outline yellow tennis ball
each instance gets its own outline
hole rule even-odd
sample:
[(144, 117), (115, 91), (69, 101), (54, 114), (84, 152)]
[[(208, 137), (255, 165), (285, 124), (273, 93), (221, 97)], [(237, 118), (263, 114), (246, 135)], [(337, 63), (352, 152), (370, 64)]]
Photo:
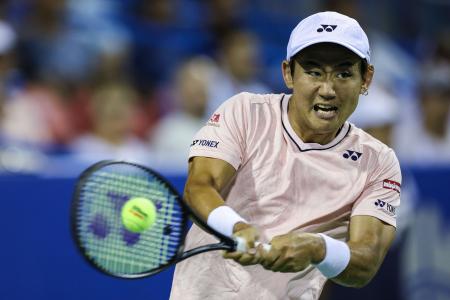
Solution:
[(136, 197), (127, 201), (122, 208), (121, 213), (122, 222), (126, 229), (132, 232), (136, 233), (140, 233), (146, 230), (153, 225), (156, 220), (156, 208), (152, 201), (146, 198), (140, 197)]

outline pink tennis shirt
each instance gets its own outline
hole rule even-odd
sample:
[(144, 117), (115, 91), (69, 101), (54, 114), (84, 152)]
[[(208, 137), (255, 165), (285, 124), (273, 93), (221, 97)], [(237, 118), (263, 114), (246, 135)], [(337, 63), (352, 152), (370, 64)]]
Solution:
[[(226, 203), (261, 231), (261, 241), (268, 242), (274, 237), (291, 231), (308, 232), (322, 232), (341, 240), (346, 240), (351, 216), (366, 215), (375, 217), (396, 227), (396, 210), (400, 203), (401, 174), (399, 164), (393, 150), (352, 124), (346, 122), (334, 140), (325, 145), (304, 142), (297, 136), (289, 122), (287, 111), (290, 95), (278, 94), (259, 95), (242, 92), (222, 104), (207, 123), (196, 135), (191, 145), (190, 157), (200, 156), (221, 159), (232, 165), (237, 171), (236, 178), (224, 197)], [(243, 267), (231, 260), (223, 259), (221, 251), (214, 251), (196, 256), (178, 264), (175, 271), (171, 295), (172, 300), (209, 299), (318, 299), (326, 279), (313, 265), (299, 273), (277, 273), (266, 270), (259, 265)], [(186, 238), (186, 249), (214, 242), (213, 238), (194, 224)]]

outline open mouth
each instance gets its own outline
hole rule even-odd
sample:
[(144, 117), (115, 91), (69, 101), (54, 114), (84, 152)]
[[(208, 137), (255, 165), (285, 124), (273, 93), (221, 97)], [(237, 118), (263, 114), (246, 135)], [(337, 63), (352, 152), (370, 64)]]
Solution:
[(323, 104), (315, 104), (313, 107), (316, 112), (321, 111), (328, 112), (333, 111), (337, 111), (338, 108), (335, 106)]

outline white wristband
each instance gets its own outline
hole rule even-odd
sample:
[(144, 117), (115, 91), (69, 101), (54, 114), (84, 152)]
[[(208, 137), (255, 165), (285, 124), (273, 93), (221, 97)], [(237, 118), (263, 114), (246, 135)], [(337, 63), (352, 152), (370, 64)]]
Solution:
[(233, 233), (233, 228), (236, 223), (240, 222), (249, 223), (246, 221), (230, 207), (224, 205), (216, 208), (211, 211), (208, 217), (207, 221), (207, 225), (225, 236), (232, 237)]
[(318, 234), (324, 239), (326, 248), (325, 250), (326, 252), (325, 257), (323, 261), (316, 265), (317, 269), (325, 276), (328, 278), (333, 278), (337, 276), (345, 270), (350, 261), (350, 256), (351, 254), (349, 246), (344, 242), (334, 239), (324, 234), (320, 233)]

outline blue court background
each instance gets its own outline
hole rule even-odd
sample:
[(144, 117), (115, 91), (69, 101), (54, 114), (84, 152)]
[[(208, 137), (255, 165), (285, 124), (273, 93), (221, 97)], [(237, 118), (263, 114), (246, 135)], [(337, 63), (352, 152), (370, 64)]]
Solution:
[[(110, 299), (168, 299), (173, 269), (169, 269), (153, 277), (139, 280), (122, 280), (106, 276), (96, 271), (86, 264), (77, 251), (71, 239), (69, 224), (70, 202), (75, 182), (74, 178), (52, 179), (29, 176), (0, 176), (1, 199), (0, 236), (1, 269), (0, 274), (0, 299), (5, 300), (40, 299), (81, 299), (86, 300)], [(427, 269), (427, 277), (420, 278), (421, 270), (406, 270), (402, 278), (384, 276), (383, 271), (392, 275), (392, 270), (382, 271), (375, 281), (364, 290), (356, 290), (350, 292), (367, 299), (381, 292), (381, 288), (389, 286), (391, 291), (408, 289), (405, 293), (428, 295), (432, 298), (438, 293), (450, 296), (450, 281), (438, 282), (440, 288), (436, 292), (436, 282), (433, 288), (426, 288), (429, 284), (433, 285), (433, 274), (450, 277), (450, 249), (444, 250), (448, 255), (446, 261), (442, 261), (435, 266), (424, 265)], [(417, 182), (420, 194), (419, 211), (427, 207), (438, 207), (435, 217), (441, 219), (439, 231), (449, 240), (450, 225), (450, 168), (412, 168), (410, 169)], [(421, 255), (411, 257), (416, 260), (440, 246), (428, 243), (420, 246)], [(181, 176), (169, 176), (170, 180), (180, 192), (183, 188), (185, 178)], [(402, 255), (393, 254), (389, 257), (391, 266), (396, 265)], [(339, 295), (349, 293), (348, 289), (335, 289), (333, 298), (339, 299)], [(413, 285), (407, 277), (414, 277)], [(400, 299), (397, 292), (392, 299)], [(415, 298), (409, 295), (408, 299)]]

